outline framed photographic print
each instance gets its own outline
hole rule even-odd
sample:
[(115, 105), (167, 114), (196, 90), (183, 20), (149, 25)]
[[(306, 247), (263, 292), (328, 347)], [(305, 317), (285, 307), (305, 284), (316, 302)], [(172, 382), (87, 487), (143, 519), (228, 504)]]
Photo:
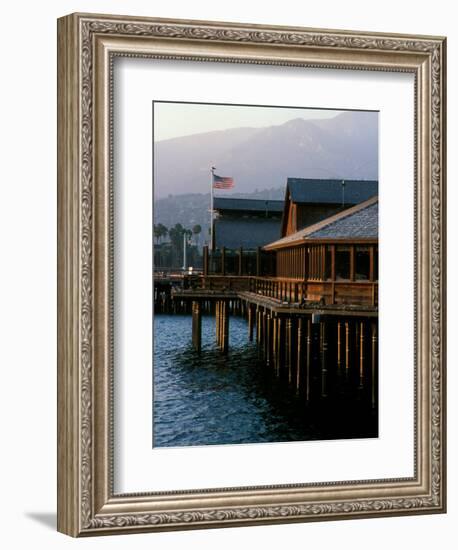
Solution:
[(59, 232), (58, 465), (58, 530), (74, 536), (445, 512), (445, 38), (395, 35), (217, 22), (74, 14), (58, 20), (58, 228)]

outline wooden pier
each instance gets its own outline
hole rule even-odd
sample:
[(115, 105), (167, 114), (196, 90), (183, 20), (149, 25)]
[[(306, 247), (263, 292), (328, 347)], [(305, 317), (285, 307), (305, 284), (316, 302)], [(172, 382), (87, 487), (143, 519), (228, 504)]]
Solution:
[[(199, 353), (201, 349), (203, 303), (212, 302), (215, 316), (215, 336), (217, 346), (223, 354), (229, 353), (230, 315), (239, 315), (247, 319), (247, 341), (256, 340), (260, 357), (276, 378), (282, 381), (307, 401), (317, 396), (325, 400), (332, 392), (330, 378), (344, 381), (362, 394), (369, 395), (373, 407), (377, 402), (377, 385), (378, 351), (377, 340), (378, 312), (376, 307), (364, 306), (309, 304), (294, 302), (283, 302), (275, 298), (243, 290), (211, 291), (200, 288), (174, 292), (173, 299), (190, 302), (192, 314), (192, 344)], [(329, 367), (330, 359), (334, 366), (331, 373)]]

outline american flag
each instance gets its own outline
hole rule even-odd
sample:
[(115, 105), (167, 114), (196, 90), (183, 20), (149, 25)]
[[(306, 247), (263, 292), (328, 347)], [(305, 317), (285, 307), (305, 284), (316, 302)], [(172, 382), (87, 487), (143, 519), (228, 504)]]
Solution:
[(234, 181), (232, 177), (227, 177), (219, 176), (215, 174), (213, 174), (213, 188), (216, 189), (230, 189), (234, 187)]

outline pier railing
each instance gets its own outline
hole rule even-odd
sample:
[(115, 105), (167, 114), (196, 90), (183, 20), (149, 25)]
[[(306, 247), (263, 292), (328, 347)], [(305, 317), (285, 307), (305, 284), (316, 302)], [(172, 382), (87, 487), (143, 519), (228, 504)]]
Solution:
[(344, 304), (378, 306), (378, 283), (366, 281), (306, 281), (298, 279), (271, 277), (210, 275), (201, 277), (201, 288), (211, 291), (218, 290), (225, 291), (245, 291), (254, 293), (278, 300), (280, 302), (296, 303), (321, 302), (326, 305)]

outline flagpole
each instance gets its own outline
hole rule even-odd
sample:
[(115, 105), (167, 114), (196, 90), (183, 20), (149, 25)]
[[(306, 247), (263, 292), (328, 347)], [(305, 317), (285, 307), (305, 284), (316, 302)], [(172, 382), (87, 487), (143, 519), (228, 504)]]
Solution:
[(214, 179), (214, 173), (215, 167), (211, 167), (211, 180), (210, 184), (211, 190), (211, 194), (210, 215), (210, 251), (213, 251), (213, 221), (214, 199), (213, 189)]

